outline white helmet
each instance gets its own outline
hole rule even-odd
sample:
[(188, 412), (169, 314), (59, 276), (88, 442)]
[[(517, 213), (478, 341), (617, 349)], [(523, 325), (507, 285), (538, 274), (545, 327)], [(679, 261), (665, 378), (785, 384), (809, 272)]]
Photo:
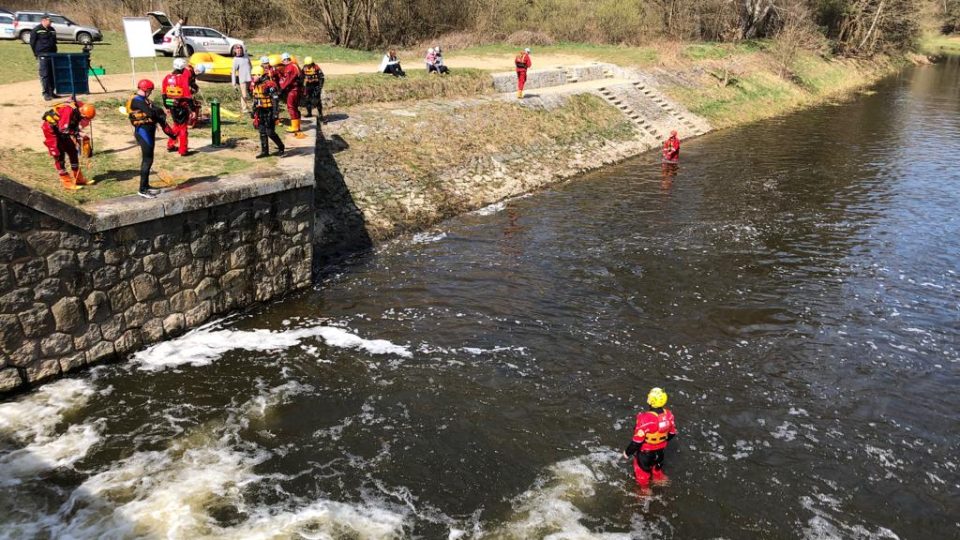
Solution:
[(531, 51), (531, 49), (530, 48), (525, 48), (524, 50), (526, 53), (530, 53)]
[(428, 53), (434, 53), (435, 51), (435, 49), (433, 48), (429, 48), (428, 51)]
[(195, 66), (195, 73), (197, 74), (201, 74), (205, 73), (206, 69), (206, 67), (202, 64), (198, 64), (200, 65)]
[(187, 63), (186, 59), (182, 58), (177, 58), (173, 60), (173, 69), (176, 70), (182, 70), (186, 68), (187, 64)]
[(290, 60), (291, 58), (290, 54), (285, 52), (281, 54), (281, 61), (283, 61)]
[(263, 56), (261, 57), (260, 58), (260, 64), (269, 64), (270, 62), (270, 60), (268, 56)]

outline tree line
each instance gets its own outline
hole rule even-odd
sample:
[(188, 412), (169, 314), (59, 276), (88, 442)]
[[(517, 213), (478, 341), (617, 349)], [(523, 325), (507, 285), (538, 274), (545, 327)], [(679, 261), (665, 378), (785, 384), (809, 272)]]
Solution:
[(137, 15), (156, 10), (164, 11), (174, 19), (184, 17), (192, 24), (213, 26), (232, 35), (249, 36), (258, 34), (280, 39), (324, 41), (342, 46), (372, 49), (395, 45), (403, 46), (452, 35), (465, 44), (508, 41), (532, 42), (568, 41), (640, 45), (663, 39), (725, 41), (772, 38), (784, 35), (847, 55), (862, 55), (903, 50), (912, 46), (919, 34), (921, 10), (928, 8), (940, 13), (945, 30), (960, 26), (960, 0), (460, 0), (453, 2), (438, 0), (125, 0), (88, 0), (24, 1), (7, 2), (11, 8), (56, 10), (107, 29), (119, 29), (119, 14)]

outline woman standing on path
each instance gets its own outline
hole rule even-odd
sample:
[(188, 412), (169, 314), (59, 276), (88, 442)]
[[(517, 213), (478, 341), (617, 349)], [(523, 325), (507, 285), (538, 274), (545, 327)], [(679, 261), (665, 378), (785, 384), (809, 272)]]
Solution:
[(239, 86), (241, 111), (248, 114), (249, 84), (251, 81), (251, 61), (243, 46), (238, 44), (232, 48), (233, 56), (233, 62), (231, 72), (231, 82), (234, 87)]
[(526, 48), (519, 53), (515, 59), (515, 65), (518, 79), (517, 94), (518, 99), (523, 99), (523, 92), (527, 77), (527, 70), (533, 65), (530, 56), (531, 48)]

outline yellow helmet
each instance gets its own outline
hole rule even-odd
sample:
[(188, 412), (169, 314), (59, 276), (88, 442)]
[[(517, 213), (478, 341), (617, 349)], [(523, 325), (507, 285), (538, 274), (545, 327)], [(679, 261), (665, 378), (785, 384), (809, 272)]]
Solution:
[(651, 389), (647, 397), (647, 402), (651, 407), (656, 408), (660, 408), (664, 406), (667, 402), (668, 397), (665, 391), (658, 387), (654, 387), (656, 388)]
[(258, 65), (251, 68), (251, 76), (262, 76), (264, 75), (264, 71), (263, 67)]
[(271, 54), (270, 56), (269, 54), (269, 65), (273, 67), (277, 67), (277, 66), (281, 65), (282, 61), (280, 55), (275, 54)]
[(304, 59), (304, 63), (307, 64), (312, 64), (313, 62), (313, 58), (310, 56), (306, 56)]

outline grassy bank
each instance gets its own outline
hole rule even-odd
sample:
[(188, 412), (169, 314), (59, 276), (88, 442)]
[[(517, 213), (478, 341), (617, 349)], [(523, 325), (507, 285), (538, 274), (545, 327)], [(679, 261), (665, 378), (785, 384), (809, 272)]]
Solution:
[(716, 128), (725, 128), (779, 115), (841, 96), (867, 86), (902, 67), (905, 60), (881, 57), (870, 60), (832, 59), (805, 52), (799, 53), (786, 70), (765, 51), (761, 49), (754, 52), (746, 52), (720, 60), (705, 61), (691, 68), (685, 68), (662, 80), (664, 93), (681, 103), (693, 112), (707, 119)]
[(398, 116), (393, 109), (355, 107), (346, 110), (351, 122), (336, 134), (350, 146), (336, 155), (337, 164), (366, 219), (368, 231), (375, 240), (382, 240), (402, 232), (419, 230), (441, 220), (509, 196), (517, 195), (545, 185), (563, 175), (572, 156), (582, 149), (635, 138), (631, 124), (621, 113), (598, 97), (584, 94), (570, 97), (564, 105), (551, 110), (533, 109), (498, 100), (467, 100), (463, 102), (410, 102)]

